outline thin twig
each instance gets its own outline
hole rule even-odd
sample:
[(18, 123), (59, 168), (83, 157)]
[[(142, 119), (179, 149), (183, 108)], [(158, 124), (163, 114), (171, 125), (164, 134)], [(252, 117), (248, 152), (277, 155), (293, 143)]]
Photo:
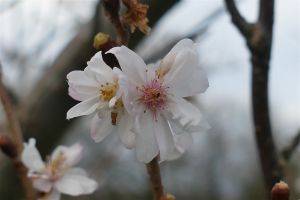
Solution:
[(147, 170), (150, 177), (153, 194), (153, 200), (160, 200), (164, 193), (163, 192), (163, 188), (160, 174), (160, 170), (158, 161), (158, 157), (155, 157), (153, 160), (146, 164)]
[(109, 18), (111, 22), (114, 26), (117, 38), (116, 41), (118, 45), (127, 45), (128, 41), (128, 35), (126, 30), (121, 22), (119, 14), (120, 7), (120, 3), (119, 0), (103, 0), (103, 6), (105, 10), (106, 14)]
[(234, 0), (225, 0), (228, 12), (229, 12), (232, 17), (232, 21), (243, 35), (246, 37), (250, 37), (253, 31), (252, 25), (246, 21), (242, 15), (240, 13), (237, 8), (236, 4), (235, 4)]
[[(25, 196), (27, 200), (34, 200), (35, 198), (35, 192), (30, 181), (27, 176), (27, 170), (25, 166), (23, 164), (21, 160), (21, 155), (23, 148), (23, 138), (21, 129), (19, 121), (16, 115), (15, 110), (11, 102), (11, 100), (7, 93), (7, 91), (2, 81), (1, 71), (0, 73), (0, 96), (3, 106), (11, 131), (10, 131), (12, 139), (13, 139), (17, 154), (17, 155), (12, 161), (19, 177), (24, 191)], [(0, 72), (1, 70), (1, 63), (0, 65)]]

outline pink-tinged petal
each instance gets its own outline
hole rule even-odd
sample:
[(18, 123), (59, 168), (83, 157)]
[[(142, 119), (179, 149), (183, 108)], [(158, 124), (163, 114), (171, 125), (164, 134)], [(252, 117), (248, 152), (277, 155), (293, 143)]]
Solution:
[[(48, 194), (46, 199), (49, 200), (60, 200), (61, 196), (60, 192), (55, 189), (49, 194)], [(43, 199), (38, 199), (41, 200), (45, 200)]]
[(170, 114), (170, 116), (176, 123), (180, 123), (178, 125), (183, 127), (183, 130), (187, 130), (191, 129), (191, 131), (196, 131), (195, 128), (196, 127), (200, 128), (198, 130), (207, 129), (207, 124), (204, 122), (203, 117), (201, 113), (198, 108), (191, 103), (186, 100), (182, 98), (176, 97), (170, 97), (171, 103), (170, 101), (167, 110)]
[(47, 179), (43, 179), (37, 178), (38, 179), (33, 179), (33, 187), (39, 191), (45, 192), (49, 193), (48, 192), (52, 189), (53, 183)]
[(161, 71), (162, 74), (168, 73), (175, 61), (176, 56), (185, 49), (191, 49), (195, 51), (196, 51), (196, 47), (193, 41), (189, 39), (183, 39), (179, 41), (170, 51), (161, 61), (159, 65), (159, 67)]
[(112, 132), (113, 126), (111, 120), (111, 116), (110, 112), (106, 111), (108, 112), (99, 113), (94, 116), (91, 125), (91, 136), (94, 141), (98, 143), (99, 142), (100, 142), (108, 135)]
[(147, 69), (146, 65), (142, 58), (134, 52), (128, 48), (124, 46), (120, 46), (122, 47), (115, 47), (109, 50), (107, 53), (111, 53), (115, 55), (122, 69), (122, 70), (128, 78), (136, 84), (139, 85), (144, 83), (146, 77)]
[(172, 132), (164, 116), (156, 116), (158, 117), (156, 121), (154, 122), (155, 134), (159, 146), (159, 150), (160, 160), (162, 162), (166, 160), (172, 160), (178, 158), (181, 154), (177, 149), (175, 145), (175, 143)]
[(199, 64), (197, 51), (195, 51), (188, 49), (184, 49), (178, 53), (175, 59), (173, 64), (168, 72), (164, 77), (165, 85), (169, 87), (169, 92), (177, 96), (182, 97), (193, 96), (200, 93), (204, 92), (208, 86), (208, 82), (206, 74)]
[(70, 109), (67, 113), (67, 119), (69, 119), (80, 116), (88, 115), (92, 113), (98, 108), (101, 103), (99, 97), (97, 96), (90, 98), (84, 101), (79, 103)]
[(81, 160), (82, 156), (83, 146), (77, 143), (69, 147), (65, 146), (59, 146), (55, 149), (53, 153), (52, 152), (51, 160), (56, 160), (62, 154), (64, 157), (64, 164), (68, 166), (68, 167), (73, 166), (79, 162)]
[(103, 61), (102, 54), (101, 52), (97, 52), (92, 58), (87, 64), (88, 64), (84, 71), (88, 76), (94, 78), (98, 83), (105, 82), (113, 82), (115, 78), (111, 68)]
[(159, 149), (155, 136), (154, 121), (152, 113), (148, 112), (142, 114), (136, 118), (135, 126), (133, 130), (136, 135), (136, 144), (135, 146), (137, 159), (140, 161), (145, 163), (149, 163), (154, 157), (158, 155), (159, 151)]
[(94, 192), (97, 188), (98, 187), (98, 183), (92, 179), (86, 176), (86, 175), (82, 169), (78, 168), (74, 168), (67, 171), (62, 178), (58, 180), (55, 184), (55, 188), (60, 192), (64, 194), (73, 195), (71, 196), (76, 196), (84, 194), (90, 194)]
[(121, 116), (119, 121), (118, 122), (117, 130), (118, 130), (120, 138), (122, 142), (126, 147), (130, 149), (134, 147), (135, 143), (135, 139), (136, 135), (131, 130), (133, 122), (133, 120), (131, 116), (126, 112), (128, 111), (124, 111), (125, 113)]
[(36, 140), (34, 138), (30, 138), (28, 143), (24, 143), (24, 149), (22, 153), (22, 161), (27, 168), (31, 170), (30, 171), (38, 172), (42, 171), (45, 167), (45, 165), (42, 160), (41, 156), (37, 149), (35, 145), (36, 144)]
[(98, 94), (99, 94), (99, 85), (96, 81), (89, 77), (82, 71), (71, 71), (67, 76), (69, 88), (68, 87), (69, 93), (69, 94), (72, 98), (76, 100), (81, 101), (85, 100)]

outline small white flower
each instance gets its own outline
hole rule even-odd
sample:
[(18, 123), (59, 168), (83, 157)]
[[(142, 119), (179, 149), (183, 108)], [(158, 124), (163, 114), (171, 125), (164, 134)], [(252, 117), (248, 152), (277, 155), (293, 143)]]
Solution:
[(126, 147), (131, 148), (134, 144), (135, 134), (130, 131), (132, 120), (124, 108), (121, 96), (122, 94), (118, 82), (118, 78), (117, 74), (121, 71), (117, 68), (112, 69), (103, 61), (101, 52), (98, 52), (87, 64), (89, 65), (82, 71), (72, 71), (67, 76), (69, 87), (69, 95), (76, 100), (82, 101), (70, 109), (67, 113), (67, 119), (69, 119), (80, 116), (96, 113), (92, 121), (91, 128), (91, 136), (95, 142), (100, 142), (110, 133), (111, 133), (115, 125), (122, 141)]
[(28, 143), (24, 143), (24, 149), (22, 153), (22, 161), (27, 168), (29, 169), (28, 173), (28, 177), (32, 179), (34, 188), (42, 192), (46, 193), (47, 200), (60, 200), (60, 193), (69, 195), (76, 196), (84, 194), (90, 194), (94, 192), (98, 186), (97, 182), (89, 178), (88, 177), (86, 172), (82, 168), (72, 167), (77, 164), (81, 158), (82, 154), (82, 146), (78, 144), (75, 144), (69, 147), (64, 146), (60, 146), (56, 148), (49, 159), (46, 163), (43, 162), (39, 153), (35, 146), (36, 142), (35, 139), (31, 138)]
[(159, 154), (160, 161), (178, 158), (192, 143), (191, 132), (196, 132), (208, 128), (208, 124), (204, 120), (198, 108), (183, 98), (205, 92), (208, 86), (208, 82), (206, 74), (199, 64), (198, 55), (195, 44), (190, 39), (184, 39), (177, 43), (173, 48), (159, 63), (155, 64), (146, 65), (142, 59), (135, 53), (125, 46), (112, 48), (109, 52), (114, 54), (117, 58), (124, 74), (119, 77), (119, 84), (123, 91), (123, 103), (130, 114), (135, 117), (134, 131), (136, 135), (136, 152), (138, 160), (147, 163)]

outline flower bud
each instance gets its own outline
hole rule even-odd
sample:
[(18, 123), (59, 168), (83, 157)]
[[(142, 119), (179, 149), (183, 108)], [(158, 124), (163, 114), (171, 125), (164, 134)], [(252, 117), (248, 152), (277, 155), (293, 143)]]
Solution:
[(281, 181), (278, 183), (276, 183), (272, 189), (271, 194), (272, 200), (289, 200), (289, 196), (290, 190), (288, 184), (284, 183), (286, 182)]
[(99, 32), (94, 38), (93, 47), (96, 49), (100, 51), (106, 52), (107, 51), (113, 47), (117, 46), (116, 45), (109, 35), (101, 32)]
[(9, 157), (13, 159), (17, 157), (17, 150), (15, 145), (11, 139), (7, 136), (2, 136), (4, 135), (0, 136), (0, 147), (3, 153)]

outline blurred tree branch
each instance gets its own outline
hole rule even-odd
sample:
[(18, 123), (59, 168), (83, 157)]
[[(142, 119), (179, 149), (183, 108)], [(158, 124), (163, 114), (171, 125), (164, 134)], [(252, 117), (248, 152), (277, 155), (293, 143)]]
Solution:
[[(23, 149), (23, 136), (19, 121), (15, 112), (14, 107), (5, 87), (2, 81), (2, 72), (0, 71), (0, 98), (5, 112), (8, 123), (10, 127), (10, 134), (12, 139), (1, 136), (1, 148), (11, 159), (14, 165), (16, 171), (19, 177), (21, 185), (22, 185), (23, 191), (27, 200), (35, 200), (35, 192), (30, 181), (27, 176), (27, 170), (21, 160), (21, 157)], [(2, 68), (0, 62), (0, 69)]]
[(272, 44), (274, 8), (274, 0), (260, 0), (259, 13), (258, 21), (253, 24), (248, 23), (240, 14), (235, 4), (234, 0), (225, 0), (228, 11), (230, 13), (233, 23), (238, 29), (244, 37), (247, 43), (247, 45), (251, 53), (252, 71), (252, 106), (256, 140), (264, 177), (265, 186), (267, 191), (270, 191), (275, 183), (281, 180), (282, 176), (282, 169), (279, 160), (278, 154), (274, 144), (271, 128), (269, 114), (268, 88), (269, 66)]

